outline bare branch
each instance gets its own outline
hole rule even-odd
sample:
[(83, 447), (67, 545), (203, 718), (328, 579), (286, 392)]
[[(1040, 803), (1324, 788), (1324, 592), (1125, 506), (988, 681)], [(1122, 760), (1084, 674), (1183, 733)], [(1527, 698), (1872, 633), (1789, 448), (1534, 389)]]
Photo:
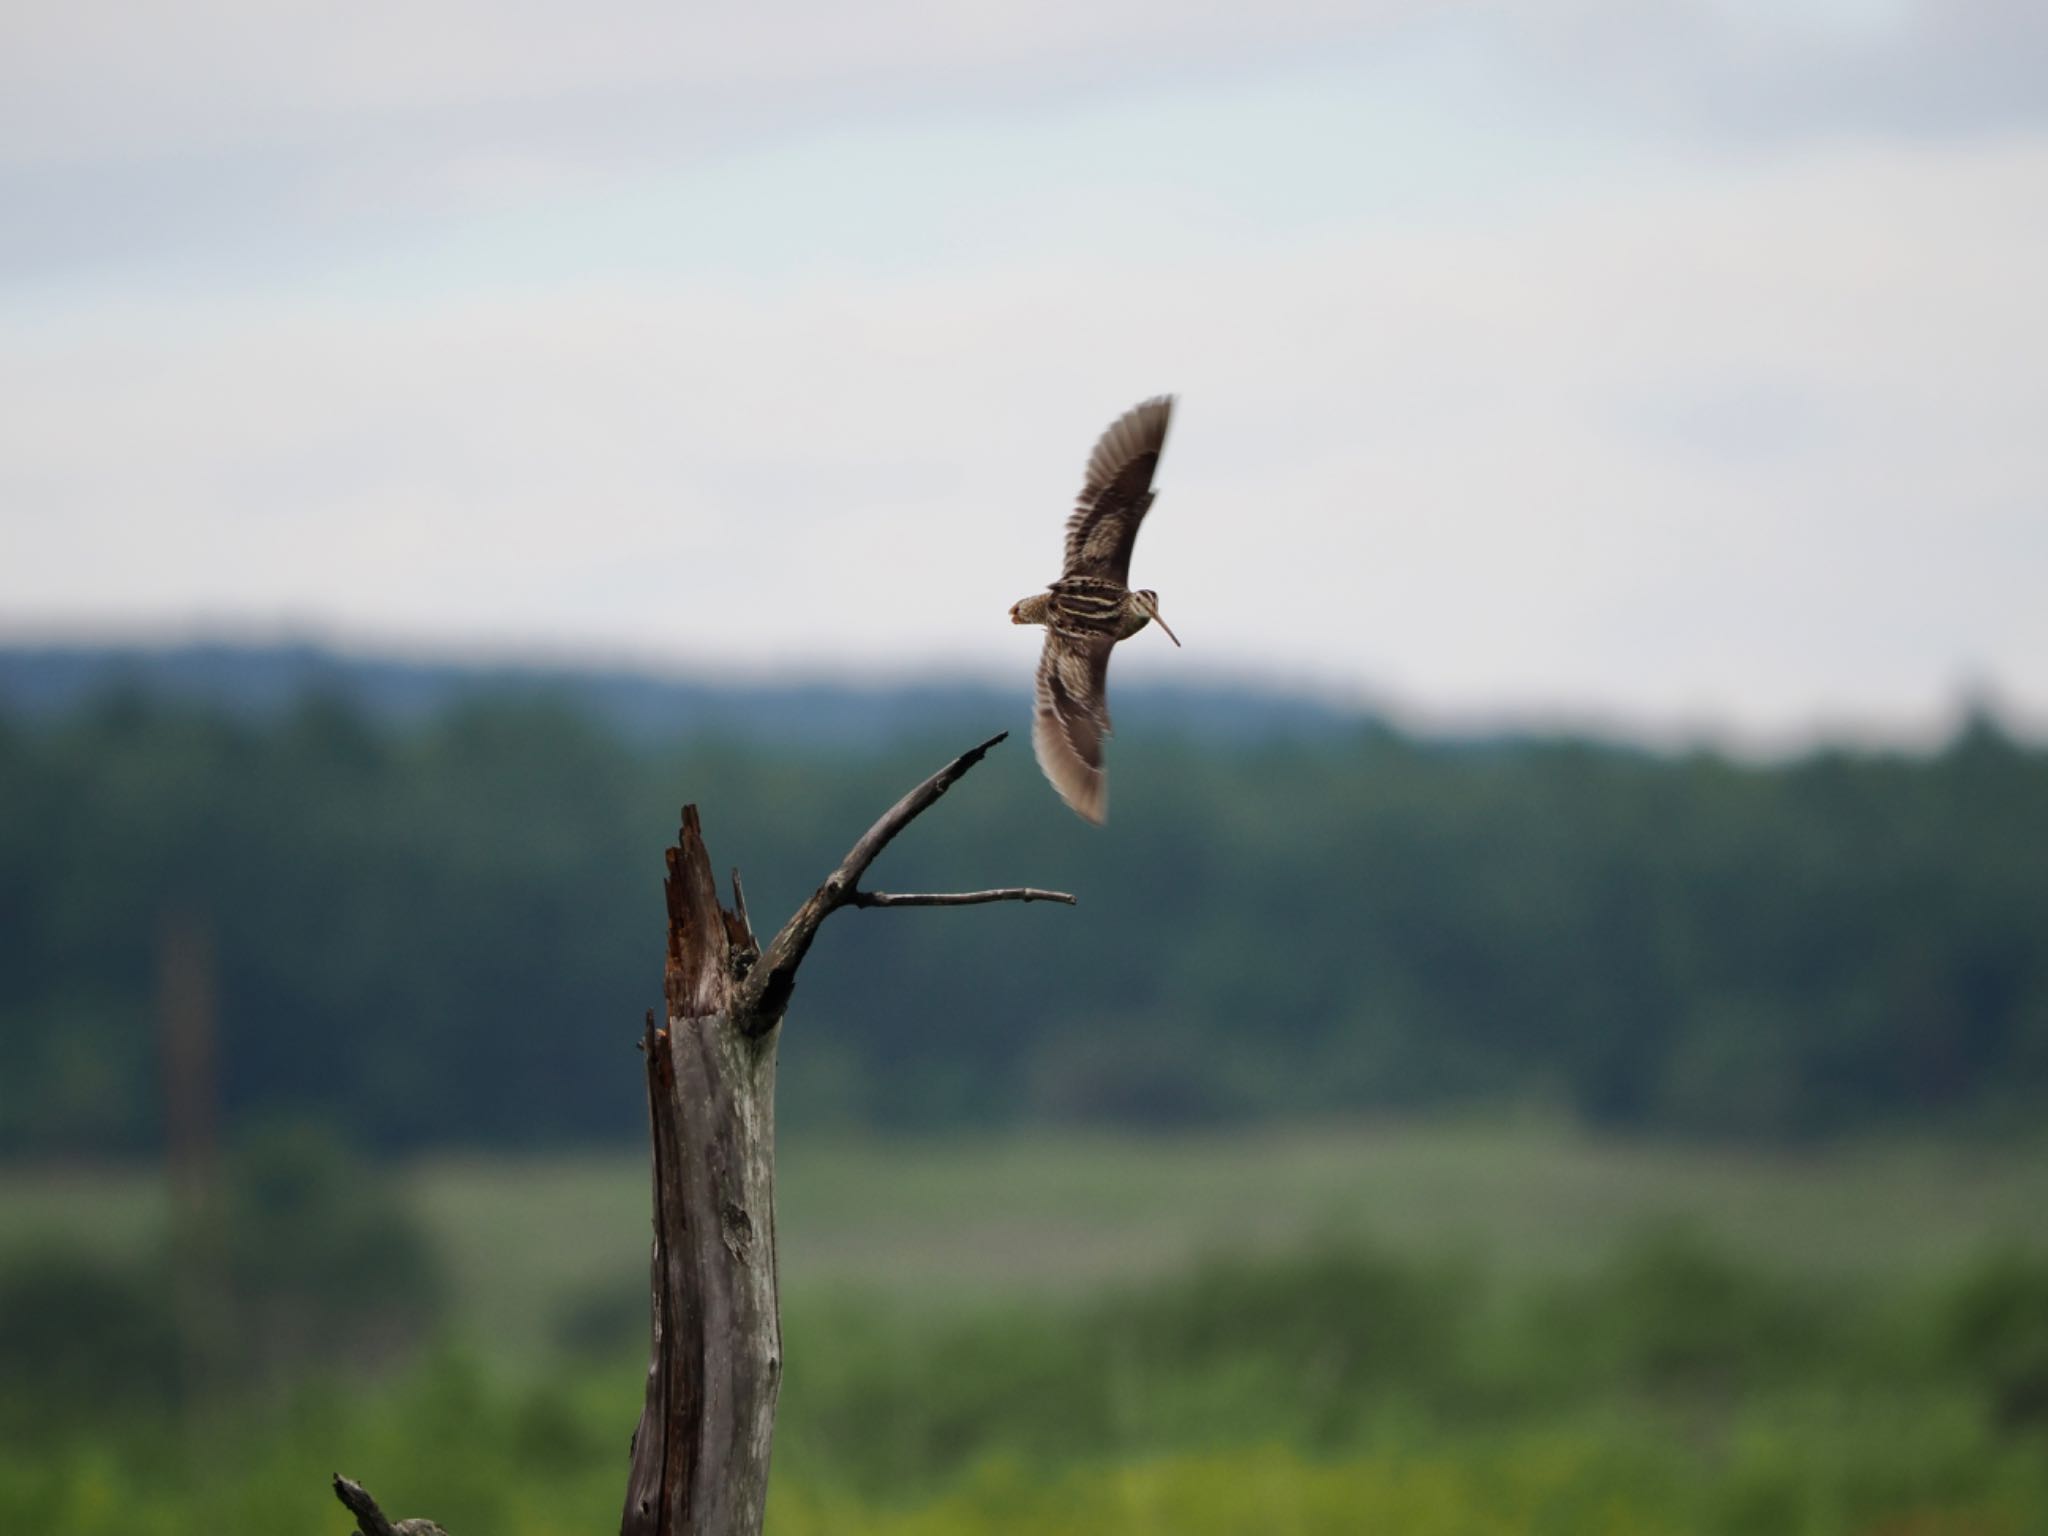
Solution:
[(964, 753), (904, 796), (869, 829), (850, 851), (828, 883), (838, 882), (849, 893), (879, 854), (913, 820), (938, 801), (957, 780), (982, 760), (990, 749), (1008, 738), (1006, 730)]
[(333, 1488), (336, 1496), (356, 1519), (361, 1536), (447, 1536), (441, 1527), (433, 1521), (422, 1518), (411, 1518), (394, 1522), (384, 1515), (377, 1502), (360, 1483), (336, 1473), (333, 1479)]
[[(1077, 903), (1072, 894), (1027, 886), (947, 893), (863, 891), (859, 880), (894, 838), (1007, 736), (1005, 732), (960, 755), (908, 793), (877, 820), (761, 952), (751, 925), (739, 870), (731, 872), (732, 908), (722, 906), (696, 806), (684, 805), (676, 843), (666, 851), (667, 935), (663, 1021), (649, 1009), (640, 1045), (645, 1058), (653, 1155), (654, 1237), (650, 1258), (651, 1354), (641, 1417), (633, 1438), (621, 1529), (628, 1536), (683, 1536), (690, 1532), (759, 1536), (782, 1366), (774, 1211), (774, 1088), (779, 1024), (799, 967), (824, 919), (841, 907), (964, 906), (1004, 901)], [(447, 1536), (429, 1519), (390, 1520), (363, 1486), (337, 1474), (332, 1487), (365, 1536)]]
[[(939, 800), (954, 783), (1008, 736), (1004, 731), (959, 756), (904, 796), (860, 838), (832, 874), (781, 927), (743, 983), (735, 999), (735, 1014), (750, 1034), (770, 1029), (783, 1015), (799, 967), (824, 919), (839, 908), (856, 902), (858, 881), (881, 852), (909, 823)], [(933, 905), (958, 903), (959, 898), (927, 900), (866, 901), (867, 905)], [(977, 899), (1026, 899), (1021, 897), (981, 896)], [(1057, 899), (1044, 894), (1034, 899)]]
[(854, 891), (846, 904), (857, 907), (922, 907), (961, 906), (1004, 901), (1052, 901), (1076, 906), (1076, 898), (1068, 893), (1025, 887), (1014, 887), (961, 893), (912, 894), (866, 891)]

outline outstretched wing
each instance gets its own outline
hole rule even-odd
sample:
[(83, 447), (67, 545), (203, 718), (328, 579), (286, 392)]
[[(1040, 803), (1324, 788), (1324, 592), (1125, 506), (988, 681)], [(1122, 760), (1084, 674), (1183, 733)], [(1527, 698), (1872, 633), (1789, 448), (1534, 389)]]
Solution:
[(1127, 586), (1130, 559), (1138, 529), (1153, 499), (1152, 478), (1163, 447), (1173, 407), (1173, 396), (1158, 396), (1132, 408), (1107, 429), (1092, 450), (1078, 503), (1067, 524), (1063, 578), (1078, 575), (1105, 577)]
[(1084, 819), (1100, 825), (1106, 818), (1107, 776), (1103, 766), (1103, 742), (1112, 729), (1106, 701), (1106, 673), (1114, 641), (1107, 635), (1075, 635), (1048, 628), (1037, 676), (1032, 746), (1039, 765), (1062, 798)]

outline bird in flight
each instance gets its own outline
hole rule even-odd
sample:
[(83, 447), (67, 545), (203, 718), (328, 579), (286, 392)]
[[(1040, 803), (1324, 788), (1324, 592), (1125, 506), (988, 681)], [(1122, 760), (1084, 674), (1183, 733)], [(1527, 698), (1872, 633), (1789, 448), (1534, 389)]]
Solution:
[(1091, 453), (1078, 502), (1066, 525), (1063, 572), (1047, 591), (1020, 600), (1010, 608), (1012, 623), (1045, 625), (1047, 632), (1037, 674), (1033, 742), (1037, 762), (1066, 803), (1086, 820), (1100, 825), (1105, 820), (1107, 792), (1102, 746), (1112, 727), (1105, 694), (1108, 663), (1113, 646), (1156, 621), (1177, 647), (1181, 644), (1160, 615), (1156, 592), (1128, 588), (1129, 562), (1139, 528), (1156, 495), (1151, 484), (1168, 429), (1174, 398), (1160, 395), (1130, 409), (1104, 432)]

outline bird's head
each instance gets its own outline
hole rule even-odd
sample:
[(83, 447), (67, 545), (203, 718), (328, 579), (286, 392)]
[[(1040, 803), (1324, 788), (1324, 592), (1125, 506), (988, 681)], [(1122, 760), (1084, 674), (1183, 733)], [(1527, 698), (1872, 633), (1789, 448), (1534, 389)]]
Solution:
[(1045, 625), (1049, 619), (1050, 597), (1049, 593), (1039, 593), (1012, 604), (1009, 611), (1011, 622), (1016, 625)]
[(1157, 593), (1150, 590), (1139, 590), (1132, 594), (1133, 603), (1136, 609), (1161, 628), (1178, 648), (1182, 644), (1160, 614)]

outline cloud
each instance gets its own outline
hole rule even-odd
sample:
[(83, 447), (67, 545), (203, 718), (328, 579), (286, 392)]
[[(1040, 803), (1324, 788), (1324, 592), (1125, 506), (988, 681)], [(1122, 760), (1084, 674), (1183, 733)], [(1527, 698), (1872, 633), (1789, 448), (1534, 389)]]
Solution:
[(1561, 708), (1782, 730), (1821, 710), (1896, 722), (1937, 710), (1961, 677), (1991, 672), (2024, 704), (2048, 704), (2048, 615), (2036, 588), (2046, 559), (2048, 317), (2026, 301), (2048, 257), (2048, 139), (1987, 146), (1852, 144), (1547, 200), (1491, 219), (1336, 225), (1280, 243), (1106, 244), (1082, 261), (1030, 256), (901, 274), (825, 265), (764, 280), (653, 271), (452, 295), (141, 296), (62, 317), (14, 312), (0, 338), (0, 499), (9, 547), (0, 605), (23, 621), (289, 617), (418, 640), (553, 639), (681, 660), (1029, 668), (1030, 639), (1001, 622), (1007, 604), (1052, 576), (1058, 525), (1091, 436), (1124, 405), (1166, 387), (1185, 396), (1137, 575), (1161, 592), (1190, 653), (1120, 659), (1120, 668), (1209, 663), (1302, 673), (1462, 711)]
[(1440, 6), (1414, 0), (1267, 0), (1259, 5), (1125, 0), (996, 1), (964, 7), (891, 0), (850, 8), (805, 0), (765, 7), (679, 7), (642, 0), (506, 7), (477, 0), (278, 4), (222, 0), (155, 8), (84, 1), (13, 7), (0, 17), (0, 192), (12, 214), (0, 243), (0, 273), (44, 277), (93, 262), (132, 266), (158, 252), (198, 252), (227, 266), (282, 245), (326, 246), (523, 202), (538, 204), (803, 138), (910, 120), (946, 126), (1174, 91), (1341, 70), (1356, 91), (1390, 98), (1427, 89), (1448, 115), (1514, 116), (1533, 135), (1590, 134), (1624, 142), (1656, 134), (1722, 145), (1849, 135), (1916, 136), (2015, 132), (2048, 123), (2048, 12), (2022, 0), (1814, 0), (1790, 5), (1748, 0), (1568, 0)]
[(509, 9), (472, 0), (278, 6), (251, 0), (206, 0), (169, 10), (84, 0), (78, 5), (15, 7), (0, 15), (0, 195), (12, 212), (0, 240), (0, 276), (45, 278), (87, 264), (133, 265), (154, 255), (199, 252), (232, 268), (247, 252), (371, 237), (381, 228), (435, 225), (514, 202), (576, 195), (810, 134), (922, 114), (969, 116), (1218, 71), (1236, 75), (1336, 38), (1369, 37), (1426, 8), (1420, 0), (1277, 0), (1261, 8), (1135, 0), (1033, 5), (1011, 0), (968, 7), (885, 0), (855, 9), (812, 2), (766, 7), (693, 8), (620, 0), (600, 9), (551, 2)]
[(272, 146), (305, 149), (395, 131), (426, 147), (482, 126), (493, 140), (526, 128), (561, 152), (581, 141), (618, 143), (663, 120), (747, 131), (826, 116), (1070, 95), (1077, 90), (1155, 83), (1189, 71), (1290, 67), (1334, 46), (1370, 55), (1447, 48), (1494, 54), (1503, 77), (1548, 75), (1653, 114), (1672, 101), (1728, 119), (1750, 110), (1840, 121), (2009, 123), (2048, 112), (2048, 16), (2028, 0), (1685, 0), (1649, 8), (1629, 0), (1435, 6), (1420, 0), (1265, 0), (1255, 4), (1150, 0), (997, 0), (968, 7), (888, 0), (854, 9), (808, 0), (765, 6), (690, 10), (647, 0), (613, 0), (599, 8), (553, 0), (510, 8), (480, 0), (323, 0), (282, 6), (259, 0), (199, 0), (172, 9), (80, 0), (64, 6), (15, 6), (0, 17), (0, 158), (12, 163), (144, 160)]
[(1813, 0), (1793, 5), (1764, 0), (1700, 0), (1650, 7), (1623, 0), (1569, 0), (1552, 6), (1502, 8), (1502, 29), (1526, 73), (1642, 123), (1732, 141), (1847, 134), (1921, 136), (2003, 132), (2048, 121), (2048, 12), (2026, 0)]
[(224, 150), (260, 140), (307, 146), (330, 136), (394, 123), (417, 135), (462, 134), (466, 116), (504, 130), (519, 115), (542, 137), (605, 139), (649, 125), (651, 99), (680, 122), (715, 117), (742, 128), (848, 108), (981, 100), (991, 88), (1037, 95), (1252, 55), (1263, 58), (1329, 37), (1367, 33), (1425, 9), (1419, 0), (1281, 0), (1260, 6), (1127, 0), (1035, 4), (1019, 0), (959, 6), (888, 0), (852, 9), (809, 0), (768, 6), (693, 9), (635, 0), (595, 7), (558, 1), (509, 8), (482, 0), (279, 5), (257, 0), (197, 0), (174, 11), (83, 0), (72, 6), (14, 8), (0, 25), (0, 138), (9, 159), (69, 159)]

